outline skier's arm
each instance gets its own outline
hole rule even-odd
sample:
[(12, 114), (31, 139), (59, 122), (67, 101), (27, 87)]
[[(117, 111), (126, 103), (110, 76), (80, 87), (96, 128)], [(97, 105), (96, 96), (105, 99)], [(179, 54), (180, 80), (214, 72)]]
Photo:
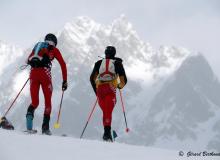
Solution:
[(95, 63), (93, 70), (90, 76), (90, 82), (92, 86), (95, 93), (96, 93), (96, 83), (95, 82), (97, 77), (99, 73), (99, 69), (101, 64), (101, 61), (99, 61)]
[(61, 67), (63, 80), (64, 81), (68, 82), (67, 81), (67, 69), (66, 64), (60, 52), (57, 48), (54, 48), (55, 54), (54, 53), (55, 57), (59, 63)]
[(123, 65), (121, 61), (116, 61), (115, 68), (116, 72), (119, 76), (120, 82), (118, 85), (118, 88), (121, 89), (126, 85), (127, 81), (127, 79), (125, 71)]
[(26, 61), (27, 64), (30, 64), (29, 58), (34, 55), (34, 53), (38, 43), (36, 44), (35, 45), (28, 57), (28, 59)]
[(35, 47), (34, 47), (26, 60), (26, 64), (30, 64), (29, 59), (30, 57), (34, 55), (34, 51)]

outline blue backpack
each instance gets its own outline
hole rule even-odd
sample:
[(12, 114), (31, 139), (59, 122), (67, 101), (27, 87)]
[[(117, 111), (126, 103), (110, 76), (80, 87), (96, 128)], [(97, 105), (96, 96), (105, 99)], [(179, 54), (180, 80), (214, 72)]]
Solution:
[(46, 67), (50, 68), (51, 66), (51, 61), (48, 54), (49, 52), (49, 44), (46, 42), (38, 42), (33, 49), (31, 54), (28, 59), (28, 64), (30, 64), (32, 68)]

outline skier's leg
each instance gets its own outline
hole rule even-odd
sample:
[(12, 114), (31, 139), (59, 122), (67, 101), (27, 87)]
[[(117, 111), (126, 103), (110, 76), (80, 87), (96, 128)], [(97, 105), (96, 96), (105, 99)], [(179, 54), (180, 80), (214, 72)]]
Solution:
[(103, 139), (107, 141), (113, 141), (111, 133), (111, 126), (112, 118), (112, 114), (116, 101), (116, 99), (115, 94), (110, 94), (106, 96), (105, 99), (104, 112), (103, 116), (104, 132)]
[(30, 89), (31, 97), (32, 101), (27, 110), (26, 119), (26, 126), (27, 130), (32, 130), (33, 126), (34, 110), (38, 107), (39, 103), (39, 92), (40, 84), (38, 80), (33, 77), (33, 72), (30, 77), (31, 77), (30, 80)]
[(44, 117), (42, 127), (42, 133), (45, 134), (51, 135), (51, 133), (49, 127), (50, 117), (52, 104), (51, 106), (52, 89), (53, 90), (52, 84), (51, 77), (49, 72), (45, 71), (42, 78), (44, 80), (40, 83), (42, 84), (42, 88), (45, 100), (45, 106)]
[(102, 109), (103, 115), (103, 119), (102, 117), (103, 121), (103, 125), (104, 129), (103, 139), (104, 141), (108, 141), (108, 140), (112, 141), (111, 132), (111, 126), (109, 125), (110, 121), (108, 118), (109, 117), (105, 115), (107, 115), (106, 112), (107, 112), (106, 107), (107, 107), (106, 105), (107, 103), (106, 98), (98, 98), (98, 102), (101, 109)]
[(98, 103), (103, 113), (103, 127), (104, 125), (104, 120), (105, 106), (105, 99), (102, 93), (100, 88), (98, 88), (97, 91), (98, 95), (97, 93), (98, 101)]
[(99, 104), (103, 112), (103, 121), (104, 131), (103, 140), (108, 141), (112, 141), (111, 131), (112, 113), (114, 107), (116, 102), (116, 98), (115, 89), (113, 88), (109, 85), (104, 85), (99, 88), (98, 87), (97, 97), (98, 95)]
[(42, 88), (45, 100), (45, 109), (44, 114), (46, 115), (50, 115), (51, 113), (51, 109), (52, 105), (51, 104), (52, 90), (52, 86), (51, 82), (49, 83), (42, 83)]
[(112, 114), (114, 107), (116, 103), (116, 99), (115, 94), (110, 94), (105, 97), (105, 101), (103, 111), (104, 109), (103, 122), (104, 126), (111, 126), (112, 118)]
[(42, 127), (42, 134), (51, 135), (52, 135), (52, 134), (49, 128), (50, 116), (51, 115), (46, 115), (44, 114), (43, 122)]
[(30, 81), (30, 90), (32, 103), (31, 104), (33, 107), (34, 108), (36, 109), (38, 107), (39, 103), (39, 96), (40, 82), (38, 80), (34, 79), (31, 78)]

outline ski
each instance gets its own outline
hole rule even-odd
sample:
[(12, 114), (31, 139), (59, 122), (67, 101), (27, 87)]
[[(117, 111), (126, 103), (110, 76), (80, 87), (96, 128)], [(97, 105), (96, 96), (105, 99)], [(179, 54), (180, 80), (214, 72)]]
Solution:
[[(39, 132), (35, 129), (31, 130), (24, 130), (23, 133), (28, 134), (36, 134)], [(68, 135), (66, 134), (62, 134), (60, 135), (54, 135), (57, 136), (64, 137), (68, 137)], [(52, 134), (48, 134), (42, 133), (42, 135), (47, 135), (52, 136)]]
[(104, 142), (113, 143), (115, 141), (113, 141), (109, 139), (110, 140), (103, 140)]
[(42, 133), (42, 135), (51, 136), (52, 136), (52, 133)]
[(26, 130), (22, 132), (25, 132), (23, 133), (30, 134), (36, 134), (37, 132), (37, 130)]

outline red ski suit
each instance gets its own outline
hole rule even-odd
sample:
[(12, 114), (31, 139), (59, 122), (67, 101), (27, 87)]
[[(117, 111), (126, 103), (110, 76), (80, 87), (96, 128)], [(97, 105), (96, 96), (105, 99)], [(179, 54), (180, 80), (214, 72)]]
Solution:
[(116, 103), (116, 90), (112, 84), (107, 83), (100, 85), (97, 89), (97, 93), (98, 101), (99, 105), (103, 112), (103, 126), (111, 126), (112, 118), (112, 113)]
[[(52, 83), (51, 73), (51, 69), (46, 67), (40, 67), (38, 68), (32, 68), (30, 74), (30, 91), (31, 95), (32, 105), (35, 109), (38, 107), (39, 103), (39, 91), (41, 85), (45, 100), (45, 109), (44, 114), (46, 115), (50, 115), (51, 111), (51, 100), (53, 88)], [(67, 81), (67, 71), (66, 64), (59, 50), (55, 47), (52, 48), (54, 49), (49, 50), (48, 55), (51, 61), (55, 58), (57, 59), (61, 67), (63, 79), (65, 81)], [(32, 52), (29, 57), (35, 53)]]
[[(117, 79), (116, 79), (114, 80), (109, 82), (103, 82), (99, 80), (97, 82), (97, 77), (102, 74), (99, 73), (99, 71), (103, 60), (107, 61), (106, 62), (106, 66), (105, 71), (108, 72), (109, 66), (109, 59), (104, 59), (96, 62), (92, 72), (90, 76), (90, 81), (93, 88), (97, 96), (99, 105), (101, 108), (103, 112), (103, 126), (111, 126), (112, 118), (112, 113), (116, 103), (116, 92), (117, 84), (116, 84), (115, 85), (115, 80), (116, 80), (116, 83), (117, 83)], [(122, 89), (127, 82), (127, 80), (124, 68), (122, 64), (122, 60), (120, 58), (114, 57), (115, 58), (110, 58), (114, 60), (115, 60), (114, 67), (115, 65), (115, 72), (119, 77), (122, 84), (123, 81), (123, 84)]]

